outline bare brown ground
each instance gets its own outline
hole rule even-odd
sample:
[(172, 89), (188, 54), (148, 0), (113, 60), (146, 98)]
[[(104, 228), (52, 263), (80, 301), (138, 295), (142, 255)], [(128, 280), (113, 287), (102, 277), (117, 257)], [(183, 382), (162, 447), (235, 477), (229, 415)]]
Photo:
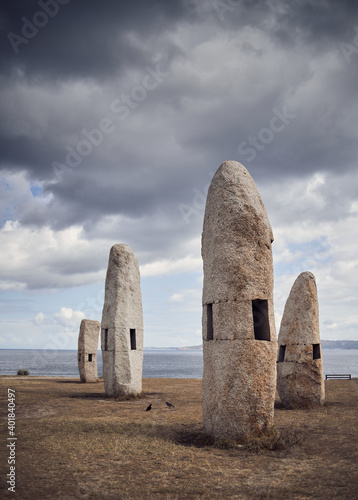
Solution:
[[(103, 383), (81, 384), (77, 379), (24, 377), (0, 377), (1, 407), (1, 430), (0, 497), (24, 499), (164, 499), (358, 499), (358, 439), (358, 380), (346, 381), (327, 381), (326, 386), (326, 406), (308, 410), (284, 410), (277, 400), (275, 415), (275, 427), (283, 437), (270, 449), (260, 449), (262, 443), (258, 439), (239, 447), (229, 443), (210, 443), (201, 432), (201, 381), (197, 379), (144, 379), (144, 397), (136, 400), (118, 401), (104, 397)], [(6, 475), (9, 471), (7, 460), (7, 387), (16, 389), (16, 494), (7, 491)], [(175, 404), (175, 409), (167, 409), (165, 400)], [(154, 406), (150, 412), (144, 411), (150, 402)]]

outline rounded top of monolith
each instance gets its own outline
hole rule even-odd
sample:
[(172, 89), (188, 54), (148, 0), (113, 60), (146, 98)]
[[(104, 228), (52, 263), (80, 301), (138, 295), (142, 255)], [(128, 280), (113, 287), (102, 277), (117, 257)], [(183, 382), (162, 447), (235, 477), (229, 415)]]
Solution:
[(316, 282), (313, 273), (307, 271), (301, 273), (294, 282), (285, 306), (279, 334), (279, 344), (309, 344), (320, 343), (318, 299)]
[(134, 253), (128, 245), (124, 244), (116, 244), (111, 247), (109, 257), (109, 263), (107, 272), (113, 272), (114, 269), (117, 274), (118, 270), (122, 276), (128, 273), (135, 275), (139, 273), (139, 267), (138, 262)]
[(257, 298), (265, 298), (271, 293), (273, 282), (273, 273), (271, 245), (273, 240), (272, 229), (261, 197), (251, 176), (246, 168), (241, 164), (235, 161), (224, 161), (215, 174), (209, 187), (205, 212), (202, 239), (202, 255), (204, 263), (204, 303), (217, 299), (233, 298), (244, 291)]
[(132, 250), (127, 244), (115, 244), (111, 247), (110, 252), (110, 257), (115, 257), (119, 256), (122, 257), (126, 255), (130, 256), (135, 258), (134, 252)]
[(247, 168), (240, 163), (236, 161), (229, 160), (222, 163), (214, 175), (208, 191), (208, 199), (219, 192), (225, 202), (237, 200), (241, 202), (236, 207), (236, 209), (240, 208), (249, 210), (249, 215), (256, 214), (262, 218), (267, 226), (270, 236), (270, 240), (272, 240), (272, 231), (263, 202), (254, 181)]
[(114, 244), (110, 251), (109, 259), (106, 277), (105, 292), (105, 300), (102, 315), (102, 328), (122, 327), (124, 328), (131, 324), (138, 324), (142, 325), (142, 308), (140, 282), (140, 272), (138, 262), (133, 252), (129, 246), (125, 244)]

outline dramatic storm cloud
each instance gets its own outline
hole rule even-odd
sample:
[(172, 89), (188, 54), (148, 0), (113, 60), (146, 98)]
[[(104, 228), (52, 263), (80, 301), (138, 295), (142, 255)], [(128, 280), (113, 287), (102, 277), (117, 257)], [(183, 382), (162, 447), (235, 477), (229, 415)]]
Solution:
[(117, 1), (42, 0), (0, 3), (1, 48), (0, 79), (0, 165), (1, 213), (0, 312), (3, 316), (0, 347), (39, 346), (62, 328), (69, 337), (65, 347), (74, 346), (81, 316), (101, 320), (105, 272), (110, 247), (117, 242), (130, 244), (141, 265), (146, 345), (180, 345), (200, 343), (202, 267), (200, 253), (200, 238), (207, 189), (214, 172), (225, 159), (238, 160), (248, 168), (262, 194), (275, 235), (274, 252), (276, 281), (275, 302), (278, 325), (290, 287), (298, 273), (308, 269), (316, 275), (321, 309), (321, 337), (330, 339), (357, 338), (358, 317), (356, 313), (357, 233), (357, 151), (358, 3), (346, 0), (247, 1), (243, 0)]

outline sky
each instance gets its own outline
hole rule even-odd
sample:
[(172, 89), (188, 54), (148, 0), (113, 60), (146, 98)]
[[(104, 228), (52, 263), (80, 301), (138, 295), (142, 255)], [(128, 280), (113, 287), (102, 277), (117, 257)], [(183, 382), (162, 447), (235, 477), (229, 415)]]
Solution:
[(183, 346), (201, 344), (202, 262), (200, 244), (207, 189), (217, 168), (226, 160), (237, 160), (249, 170), (264, 202), (273, 230), (274, 292), (277, 335), (285, 303), (295, 278), (303, 271), (311, 271), (316, 276), (320, 311), (320, 330), (323, 340), (358, 340), (358, 217), (358, 98), (358, 2), (351, 0), (256, 0), (137, 0), (131, 1), (21, 0), (0, 2), (0, 215), (0, 348), (76, 349), (80, 322), (84, 318), (101, 320), (106, 270), (111, 246), (117, 243), (129, 244), (138, 259), (141, 273), (145, 346)]

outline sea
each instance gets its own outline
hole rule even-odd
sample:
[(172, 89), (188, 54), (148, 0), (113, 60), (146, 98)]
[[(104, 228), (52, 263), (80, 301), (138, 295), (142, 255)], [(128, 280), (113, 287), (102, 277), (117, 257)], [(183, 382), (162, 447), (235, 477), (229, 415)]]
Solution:
[[(34, 376), (71, 377), (78, 377), (77, 350), (42, 350), (0, 349), (0, 375), (16, 375), (18, 369), (26, 369)], [(156, 350), (144, 350), (143, 373), (143, 378), (201, 378), (203, 371), (203, 355), (201, 350)], [(323, 349), (324, 374), (349, 374), (353, 377), (358, 377), (358, 349)], [(99, 349), (97, 361), (99, 377), (103, 374), (102, 354)]]

